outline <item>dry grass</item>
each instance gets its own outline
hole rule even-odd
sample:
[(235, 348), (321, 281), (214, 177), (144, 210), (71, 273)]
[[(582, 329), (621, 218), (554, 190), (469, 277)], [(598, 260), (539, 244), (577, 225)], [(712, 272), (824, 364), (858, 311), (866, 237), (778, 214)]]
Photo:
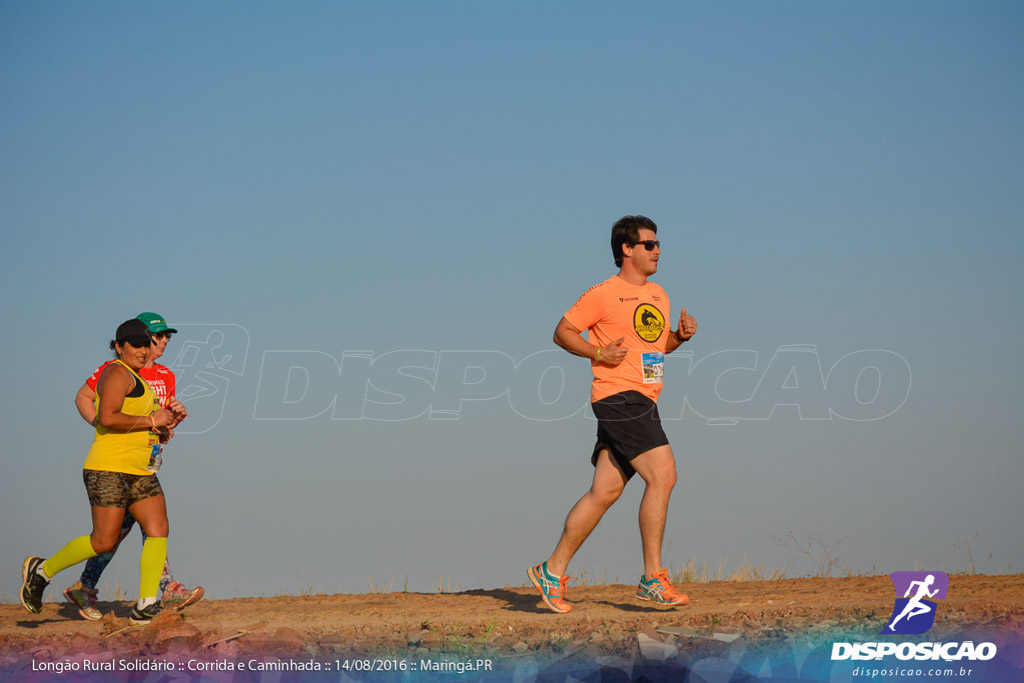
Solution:
[[(585, 569), (581, 569), (578, 573), (572, 572), (569, 573), (570, 579), (574, 585), (581, 586), (604, 586), (609, 585), (608, 575), (608, 571), (604, 569), (603, 573), (596, 571), (592, 573)], [(617, 583), (620, 581), (616, 576), (613, 583)]]
[(709, 568), (708, 563), (704, 562), (698, 565), (695, 558), (691, 558), (688, 563), (678, 570), (669, 568), (670, 579), (675, 583), (706, 583), (714, 581), (752, 581), (775, 580), (787, 578), (786, 570), (776, 570), (767, 571), (763, 563), (756, 565), (752, 564), (745, 555), (731, 572), (727, 568), (729, 559), (723, 558), (719, 560), (717, 567)]
[(104, 601), (109, 601), (122, 602), (130, 599), (124, 587), (116, 577), (113, 586), (113, 597), (111, 597), (111, 588), (109, 580), (104, 579), (103, 588)]
[[(677, 569), (669, 567), (669, 578), (674, 583), (707, 583), (715, 581), (753, 581), (776, 580), (790, 578), (785, 570), (767, 570), (764, 564), (753, 565), (746, 556), (730, 571), (727, 558), (722, 558), (715, 567), (710, 567), (707, 562), (698, 564), (695, 558), (691, 558), (683, 567)], [(616, 585), (622, 582), (618, 575), (611, 580), (607, 570), (590, 571), (583, 569), (578, 572), (569, 571), (569, 577), (574, 586), (599, 586)], [(529, 583), (523, 583), (522, 587), (530, 587)]]
[(388, 593), (392, 592), (395, 577), (394, 573), (386, 587), (382, 584), (375, 584), (375, 583), (372, 577), (368, 577), (370, 589), (369, 593)]

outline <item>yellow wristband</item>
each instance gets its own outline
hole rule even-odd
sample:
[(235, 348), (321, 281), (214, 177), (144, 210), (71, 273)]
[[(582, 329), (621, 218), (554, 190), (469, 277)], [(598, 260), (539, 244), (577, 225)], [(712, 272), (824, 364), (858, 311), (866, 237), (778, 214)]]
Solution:
[(601, 347), (598, 347), (597, 354), (595, 361), (599, 361), (600, 357), (601, 349)]
[(155, 430), (156, 429), (155, 420), (152, 414), (151, 413), (148, 417), (151, 424), (151, 429)]

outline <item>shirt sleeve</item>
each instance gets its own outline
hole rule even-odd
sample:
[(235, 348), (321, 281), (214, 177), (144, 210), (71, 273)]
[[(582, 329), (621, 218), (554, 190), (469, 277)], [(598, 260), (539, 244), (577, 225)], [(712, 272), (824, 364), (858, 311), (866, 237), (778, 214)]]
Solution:
[(103, 370), (109, 365), (109, 362), (106, 362), (99, 367), (86, 381), (85, 384), (91, 388), (95, 392), (97, 387), (98, 381), (101, 375)]
[(175, 375), (172, 371), (168, 370), (168, 378), (166, 382), (167, 388), (167, 399), (168, 403), (175, 399), (176, 393), (176, 379)]
[(605, 310), (598, 284), (586, 291), (564, 315), (565, 319), (580, 331), (586, 330), (592, 327), (599, 321)]

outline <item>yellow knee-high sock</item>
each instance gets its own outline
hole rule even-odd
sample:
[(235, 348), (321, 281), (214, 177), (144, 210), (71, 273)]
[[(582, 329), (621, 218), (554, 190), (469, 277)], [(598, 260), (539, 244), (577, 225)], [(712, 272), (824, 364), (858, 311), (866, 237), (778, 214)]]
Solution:
[(144, 543), (140, 561), (140, 598), (158, 597), (160, 576), (166, 560), (167, 550), (167, 538), (146, 537)]
[(47, 576), (51, 578), (64, 569), (78, 563), (96, 556), (98, 554), (92, 547), (90, 536), (86, 535), (76, 538), (69, 542), (57, 553), (44, 562), (42, 567)]

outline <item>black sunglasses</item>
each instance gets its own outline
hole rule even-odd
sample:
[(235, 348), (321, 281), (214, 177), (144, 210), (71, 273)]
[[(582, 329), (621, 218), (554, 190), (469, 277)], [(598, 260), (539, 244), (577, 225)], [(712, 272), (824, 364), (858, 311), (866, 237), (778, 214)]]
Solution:
[(158, 332), (151, 335), (154, 340), (157, 340), (165, 338), (169, 341), (172, 337), (173, 333), (167, 332)]
[(119, 343), (124, 344), (126, 343), (136, 348), (140, 348), (149, 347), (153, 341), (148, 337), (130, 337), (119, 340)]
[(643, 240), (635, 242), (630, 246), (643, 245), (647, 251), (653, 251), (655, 248), (660, 247), (660, 241), (656, 240)]

